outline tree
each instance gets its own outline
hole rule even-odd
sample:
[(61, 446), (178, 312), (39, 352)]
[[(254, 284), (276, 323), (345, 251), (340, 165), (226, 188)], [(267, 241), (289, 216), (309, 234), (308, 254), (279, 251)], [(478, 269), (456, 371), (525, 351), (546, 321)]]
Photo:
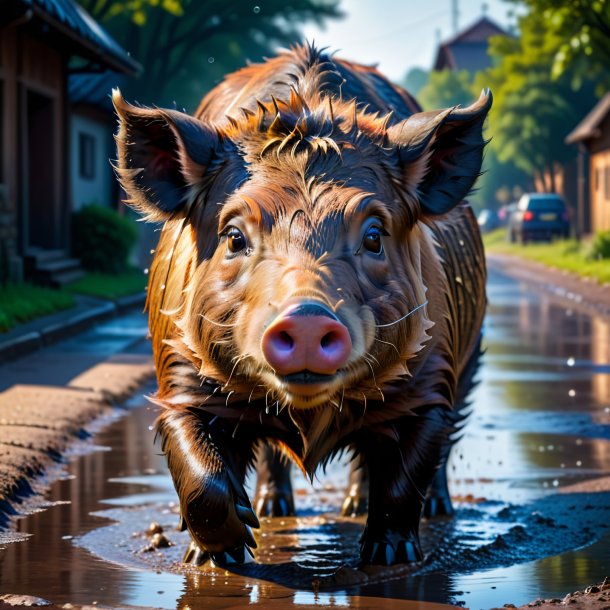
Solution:
[(554, 51), (552, 62), (552, 77), (558, 79), (569, 72), (572, 76), (572, 88), (579, 88), (583, 71), (590, 78), (598, 78), (599, 95), (610, 87), (610, 73), (608, 69), (610, 62), (610, 0), (572, 0), (568, 3), (563, 0), (519, 0), (529, 8), (530, 12), (544, 19), (548, 29), (561, 41)]
[(203, 94), (227, 73), (243, 65), (249, 60), (259, 61), (266, 55), (272, 54), (278, 46), (287, 46), (301, 39), (300, 30), (304, 23), (313, 21), (321, 25), (326, 19), (342, 17), (337, 0), (293, 0), (288, 7), (282, 0), (267, 0), (259, 6), (252, 2), (229, 2), (223, 0), (78, 0), (144, 68), (141, 76), (126, 86), (126, 95), (143, 103), (169, 106), (176, 102), (179, 108), (185, 106), (192, 110), (197, 105)]
[(408, 72), (403, 81), (403, 85), (408, 92), (413, 96), (417, 96), (428, 81), (428, 72), (423, 69), (418, 67), (414, 67)]
[[(429, 75), (428, 81), (425, 86), (421, 89), (417, 97), (424, 110), (431, 110), (450, 107), (458, 105), (466, 106), (473, 102), (473, 96), (470, 76), (467, 70), (456, 71), (446, 70), (440, 71), (432, 71)], [(478, 93), (474, 98), (478, 98)]]
[(555, 190), (555, 165), (575, 156), (574, 148), (564, 145), (565, 136), (594, 104), (594, 82), (585, 76), (576, 90), (572, 87), (573, 75), (568, 71), (557, 77), (553, 77), (552, 68), (555, 55), (563, 40), (557, 33), (551, 30), (540, 12), (533, 11), (519, 19), (520, 33), (519, 38), (493, 37), (490, 43), (490, 53), (495, 60), (495, 66), (478, 75), (475, 85), (491, 87), (494, 95), (494, 107), (491, 115), (489, 132), (494, 135), (490, 147), (501, 163), (511, 162), (531, 176), (545, 183), (545, 177), (549, 177), (547, 188)]

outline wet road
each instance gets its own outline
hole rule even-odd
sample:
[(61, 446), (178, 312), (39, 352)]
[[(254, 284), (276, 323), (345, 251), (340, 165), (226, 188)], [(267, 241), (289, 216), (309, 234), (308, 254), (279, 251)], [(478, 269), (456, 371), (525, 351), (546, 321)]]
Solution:
[[(610, 475), (610, 321), (556, 306), (550, 297), (498, 274), (491, 274), (488, 289), (490, 303), (485, 332), (487, 351), (473, 398), (473, 412), (463, 438), (454, 449), (450, 463), (451, 490), (459, 508), (455, 519), (424, 524), (422, 538), (430, 559), (413, 573), (390, 572), (364, 581), (354, 569), (345, 575), (359, 583), (341, 587), (332, 573), (354, 555), (362, 520), (335, 519), (346, 480), (346, 464), (338, 464), (315, 484), (315, 494), (305, 480), (295, 476), (298, 519), (266, 521), (259, 537), (259, 566), (236, 576), (217, 569), (183, 571), (178, 561), (187, 538), (174, 530), (177, 520), (174, 494), (165, 465), (153, 443), (154, 410), (143, 405), (96, 436), (97, 450), (74, 460), (63, 478), (53, 484), (49, 494), (50, 508), (19, 521), (19, 530), (32, 535), (23, 543), (6, 545), (0, 552), (0, 593), (29, 593), (60, 603), (127, 605), (167, 608), (226, 608), (258, 604), (264, 607), (400, 607), (398, 600), (417, 600), (489, 608), (510, 602), (518, 605), (539, 597), (555, 597), (610, 574), (610, 495), (577, 493)], [(175, 546), (158, 552), (143, 552), (149, 541), (143, 533), (152, 518), (162, 523)], [(310, 583), (316, 577), (323, 587), (315, 594)], [(404, 602), (404, 607), (434, 607)], [(145, 349), (140, 342), (127, 349)]]

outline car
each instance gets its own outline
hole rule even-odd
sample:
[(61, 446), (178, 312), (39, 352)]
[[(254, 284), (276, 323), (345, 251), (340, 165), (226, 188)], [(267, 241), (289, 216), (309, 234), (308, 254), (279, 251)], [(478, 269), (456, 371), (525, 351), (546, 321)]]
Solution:
[(499, 227), (501, 223), (496, 211), (489, 209), (482, 209), (477, 218), (477, 221), (480, 229), (483, 233), (491, 231)]
[(520, 199), (515, 210), (510, 217), (508, 227), (509, 240), (513, 243), (519, 241), (523, 243), (536, 240), (551, 240), (555, 238), (567, 238), (570, 233), (570, 218), (565, 201), (558, 195), (554, 193), (525, 193)]

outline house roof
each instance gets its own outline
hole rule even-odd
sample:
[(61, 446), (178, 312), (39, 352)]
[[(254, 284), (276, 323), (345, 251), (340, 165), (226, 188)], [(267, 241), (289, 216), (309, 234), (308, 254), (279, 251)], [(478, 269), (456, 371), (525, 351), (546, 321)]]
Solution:
[(492, 63), (487, 53), (489, 37), (497, 35), (509, 36), (507, 32), (485, 15), (471, 25), (440, 45), (438, 50), (433, 69), (437, 70), (448, 69), (455, 70), (466, 69), (470, 71), (476, 71), (487, 67)]
[(73, 0), (8, 0), (3, 2), (3, 9), (12, 4), (13, 12), (18, 11), (26, 16), (28, 20), (41, 22), (52, 30), (54, 34), (70, 40), (75, 53), (81, 56), (94, 61), (107, 68), (131, 75), (135, 75), (141, 70), (141, 66), (80, 6)]
[(568, 145), (597, 138), (601, 135), (600, 126), (610, 111), (610, 92), (605, 94), (602, 98), (574, 129), (566, 136), (565, 141)]
[(113, 88), (124, 88), (129, 78), (125, 75), (114, 72), (104, 72), (106, 73), (93, 74), (83, 73), (71, 74), (68, 79), (68, 97), (72, 105), (83, 104), (96, 107), (109, 113), (113, 113), (114, 111), (110, 95)]

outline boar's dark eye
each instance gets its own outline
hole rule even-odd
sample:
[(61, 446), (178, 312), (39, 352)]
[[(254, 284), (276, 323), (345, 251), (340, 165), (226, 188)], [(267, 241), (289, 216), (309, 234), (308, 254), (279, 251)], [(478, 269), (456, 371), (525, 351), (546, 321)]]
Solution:
[(245, 235), (238, 229), (232, 226), (226, 233), (228, 248), (231, 253), (236, 253), (245, 250), (247, 245)]
[(362, 243), (362, 248), (370, 253), (378, 255), (383, 252), (383, 247), (381, 237), (383, 235), (387, 235), (387, 233), (377, 226), (372, 226), (366, 230)]

